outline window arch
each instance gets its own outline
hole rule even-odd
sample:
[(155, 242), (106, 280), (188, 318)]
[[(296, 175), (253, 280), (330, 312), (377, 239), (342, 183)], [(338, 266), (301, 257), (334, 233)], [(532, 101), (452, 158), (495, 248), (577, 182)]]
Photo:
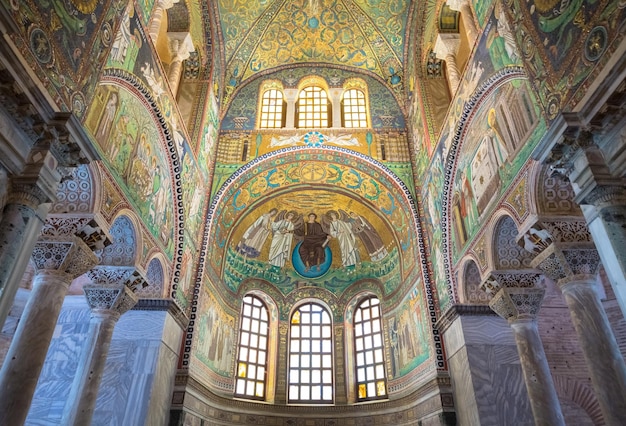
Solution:
[(344, 91), (343, 98), (341, 103), (342, 111), (342, 126), (348, 128), (367, 128), (367, 117), (365, 95), (363, 91), (359, 89), (354, 88)]
[(235, 396), (251, 399), (262, 400), (266, 399), (269, 330), (269, 312), (267, 307), (261, 299), (254, 295), (247, 295), (243, 298), (240, 325), (235, 392)]
[(354, 346), (356, 377), (356, 389), (357, 401), (365, 401), (369, 400), (387, 398), (384, 352), (384, 344), (382, 328), (382, 318), (379, 299), (373, 295), (359, 302), (354, 314)]
[(299, 306), (292, 314), (290, 324), (289, 364), (288, 383), (288, 403), (334, 403), (332, 324), (331, 317), (327, 309), (319, 303), (308, 302)]
[(275, 88), (271, 88), (264, 91), (261, 98), (259, 128), (280, 128), (285, 127), (285, 105), (283, 94), (281, 90)]
[(297, 128), (325, 128), (329, 127), (330, 106), (328, 96), (326, 92), (322, 87), (315, 85), (305, 87), (300, 91), (297, 102)]

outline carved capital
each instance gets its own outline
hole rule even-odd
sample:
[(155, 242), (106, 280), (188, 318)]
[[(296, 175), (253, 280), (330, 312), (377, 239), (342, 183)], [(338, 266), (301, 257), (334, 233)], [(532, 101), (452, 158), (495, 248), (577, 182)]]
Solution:
[[(541, 240), (538, 244), (541, 246), (553, 243), (583, 243), (592, 242), (593, 240), (585, 219), (581, 217), (577, 218), (541, 219), (530, 228), (527, 232), (532, 237), (530, 241)], [(545, 248), (541, 250), (526, 250), (536, 253), (545, 250)]]
[(125, 286), (115, 287), (100, 286), (96, 284), (88, 284), (83, 287), (88, 304), (92, 310), (104, 310), (113, 311), (120, 315), (131, 309), (137, 303), (138, 297), (134, 294), (132, 290)]
[(479, 287), (488, 294), (493, 296), (499, 292), (502, 288), (532, 288), (537, 286), (541, 278), (541, 274), (537, 271), (515, 270), (509, 271), (492, 271), (483, 281)]
[(581, 204), (589, 204), (597, 207), (601, 207), (613, 205), (626, 205), (626, 189), (619, 181), (619, 184), (613, 185), (601, 185), (597, 186), (592, 190), (581, 200)]
[(545, 292), (545, 289), (533, 287), (535, 288), (501, 288), (492, 299), (489, 304), (493, 311), (510, 323), (520, 320), (534, 320), (538, 313), (542, 303)]
[(571, 173), (574, 169), (577, 155), (587, 148), (595, 145), (593, 134), (587, 130), (582, 130), (577, 127), (570, 127), (563, 135), (560, 141), (553, 146), (550, 152), (545, 159), (545, 163), (548, 164), (553, 172), (563, 176), (569, 178)]
[(469, 1), (467, 0), (446, 0), (446, 3), (452, 11), (461, 11), (463, 6), (469, 6)]
[(70, 236), (49, 237), (41, 236), (35, 245), (32, 255), (33, 262), (37, 271), (48, 270), (53, 270), (65, 273), (73, 279), (85, 273), (98, 263), (98, 259), (91, 249), (78, 237), (72, 235)]
[(439, 34), (438, 36), (433, 50), (436, 54), (437, 58), (445, 60), (449, 60), (448, 56), (456, 57), (460, 46), (460, 38), (459, 34)]
[(7, 198), (7, 203), (23, 205), (33, 210), (37, 209), (39, 205), (51, 201), (47, 193), (43, 190), (35, 183), (31, 183), (21, 180), (13, 180), (11, 186), (11, 190)]
[(540, 269), (545, 275), (561, 285), (567, 282), (576, 280), (593, 278), (597, 272), (601, 261), (598, 253), (593, 243), (553, 243), (544, 251), (537, 256), (531, 263), (532, 266)]

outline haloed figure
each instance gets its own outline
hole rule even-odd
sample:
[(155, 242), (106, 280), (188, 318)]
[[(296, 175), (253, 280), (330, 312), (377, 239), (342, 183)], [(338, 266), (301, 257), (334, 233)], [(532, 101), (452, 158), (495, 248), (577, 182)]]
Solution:
[(307, 270), (317, 267), (325, 262), (325, 248), (329, 238), (328, 234), (324, 230), (319, 222), (317, 222), (317, 215), (314, 213), (309, 213), (308, 220), (304, 223), (303, 227), (299, 230), (303, 237), (303, 241), (299, 248), (299, 255)]

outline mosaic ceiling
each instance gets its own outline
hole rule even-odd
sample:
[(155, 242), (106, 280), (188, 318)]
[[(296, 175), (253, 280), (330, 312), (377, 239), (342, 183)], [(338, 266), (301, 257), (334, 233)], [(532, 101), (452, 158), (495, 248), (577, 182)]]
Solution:
[(372, 73), (388, 83), (400, 94), (403, 84), (403, 61), (406, 44), (405, 37), (409, 18), (412, 11), (411, 2), (404, 0), (389, 1), (373, 0), (297, 0), (293, 1), (279, 0), (218, 0), (218, 7), (225, 53), (227, 94), (258, 73), (280, 66), (315, 62), (353, 68)]

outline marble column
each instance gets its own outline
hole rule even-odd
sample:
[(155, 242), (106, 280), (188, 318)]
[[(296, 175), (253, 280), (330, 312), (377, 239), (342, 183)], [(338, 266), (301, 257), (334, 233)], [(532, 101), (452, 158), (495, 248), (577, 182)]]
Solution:
[(448, 81), (450, 87), (450, 91), (453, 96), (456, 92), (461, 80), (461, 74), (458, 68), (456, 57), (460, 44), (460, 38), (458, 34), (439, 34), (438, 36), (433, 50), (437, 58), (445, 61)]
[(342, 128), (341, 120), (342, 122), (341, 107), (341, 97), (343, 93), (343, 88), (329, 88), (329, 96), (332, 103), (332, 128)]
[(476, 39), (478, 34), (475, 23), (471, 5), (469, 0), (445, 0), (451, 10), (460, 11), (466, 31), (466, 35), (470, 44), (471, 45)]
[(134, 267), (97, 266), (87, 273), (94, 283), (83, 286), (87, 302), (91, 309), (91, 316), (88, 337), (84, 345), (63, 415), (61, 424), (78, 426), (91, 424), (98, 392), (108, 353), (114, 328), (119, 318), (136, 304), (138, 299), (134, 292), (138, 285), (145, 284), (145, 280), (141, 277)]
[(165, 10), (169, 9), (176, 3), (180, 0), (157, 0), (154, 5), (149, 26), (148, 32), (154, 43), (157, 41), (161, 26)]
[(298, 97), (298, 93), (299, 93), (298, 89), (290, 88), (283, 90), (284, 97), (287, 105), (286, 118), (286, 124), (285, 129), (295, 129), (295, 107)]
[(0, 328), (1, 328), (11, 308), (16, 293), (42, 226), (44, 218), (50, 208), (50, 204), (46, 203), (50, 198), (35, 184), (22, 183), (14, 186), (8, 197), (0, 223)]
[(68, 288), (73, 280), (93, 267), (99, 261), (90, 247), (81, 239), (73, 236), (43, 237), (36, 243), (32, 257), (36, 270), (32, 291), (23, 313), (0, 373), (0, 416), (6, 424), (21, 425), (25, 421), (36, 386), (56, 324), (61, 307)]
[[(507, 287), (509, 278), (515, 279), (515, 275), (499, 274), (492, 274), (482, 286), (487, 291), (497, 291), (489, 304), (493, 311), (503, 318), (507, 320), (514, 334), (526, 386), (536, 426), (550, 426), (565, 425), (563, 416), (553, 380), (551, 376), (544, 349), (538, 331), (536, 318), (543, 300), (545, 290), (536, 286), (516, 287)], [(524, 274), (523, 278), (529, 282), (537, 282), (539, 274)]]
[(544, 273), (558, 284), (566, 300), (575, 329), (580, 342), (595, 392), (607, 425), (622, 425), (626, 416), (626, 365), (620, 351), (605, 311), (596, 292), (596, 274), (600, 261), (599, 255), (591, 243), (552, 243), (532, 261), (532, 265), (539, 267)]
[(170, 51), (172, 58), (169, 66), (168, 75), (168, 80), (172, 94), (176, 97), (181, 76), (183, 61), (188, 58), (195, 49), (189, 32), (168, 32), (167, 34)]

